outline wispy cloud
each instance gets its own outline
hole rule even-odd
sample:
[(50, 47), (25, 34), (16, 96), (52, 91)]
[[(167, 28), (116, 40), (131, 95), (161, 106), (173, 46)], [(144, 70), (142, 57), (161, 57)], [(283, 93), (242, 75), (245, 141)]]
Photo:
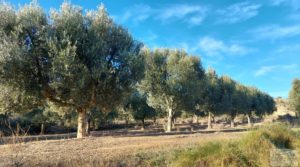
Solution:
[(300, 44), (295, 44), (291, 45), (288, 45), (282, 46), (278, 49), (275, 50), (275, 53), (294, 53), (298, 54), (300, 51)]
[(216, 39), (212, 37), (207, 36), (199, 40), (198, 46), (201, 51), (205, 52), (207, 56), (219, 56), (224, 54), (227, 55), (244, 55), (246, 54), (251, 50), (247, 48), (236, 43), (230, 44), (232, 43), (228, 44), (224, 43), (222, 40)]
[(280, 6), (282, 5), (289, 6), (293, 9), (295, 10), (299, 10), (300, 8), (300, 1), (298, 0), (271, 0), (271, 5), (276, 6)]
[(161, 20), (165, 22), (174, 19), (180, 20), (179, 19), (189, 22), (191, 24), (196, 25), (201, 24), (204, 19), (205, 19), (208, 9), (209, 8), (202, 6), (198, 5), (194, 5), (178, 4), (180, 5), (176, 5), (170, 6), (167, 8), (159, 10), (159, 13), (157, 17), (160, 21)]
[(259, 69), (255, 71), (254, 76), (257, 77), (262, 76), (275, 71), (286, 71), (291, 72), (297, 69), (298, 67), (298, 65), (296, 64), (291, 64), (287, 65), (277, 65), (263, 66), (259, 68)]
[(218, 23), (228, 23), (230, 24), (239, 22), (244, 21), (256, 16), (259, 12), (259, 8), (263, 5), (259, 4), (256, 4), (248, 2), (240, 2), (242, 3), (237, 3), (229, 6), (226, 8), (221, 10), (217, 10), (217, 15), (219, 16)]
[(147, 44), (151, 44), (149, 43), (153, 44), (158, 37), (158, 35), (152, 31), (148, 31), (144, 37), (143, 38), (143, 39)]
[(273, 39), (271, 40), (282, 38), (289, 37), (297, 35), (300, 35), (300, 24), (295, 24), (297, 25), (283, 26), (275, 25), (271, 25), (260, 27), (251, 31), (253, 32), (251, 33), (255, 34), (256, 38), (263, 39)]
[(178, 44), (178, 48), (183, 49), (188, 52), (190, 52), (190, 47), (188, 43), (186, 42), (181, 42)]
[(142, 4), (137, 4), (132, 7), (126, 10), (120, 15), (114, 17), (118, 22), (122, 22), (123, 23), (128, 21), (132, 21), (137, 24), (138, 23), (142, 22), (150, 18), (154, 19), (159, 20), (164, 23), (167, 23), (171, 21), (176, 21), (180, 20), (188, 23), (191, 25), (197, 25), (201, 24), (206, 17), (208, 10), (208, 8), (204, 6), (198, 5), (193, 5), (179, 4), (168, 6), (164, 8), (153, 8), (148, 5)]
[(137, 24), (146, 20), (154, 14), (154, 12), (152, 8), (148, 5), (142, 4), (135, 4), (130, 8), (125, 11), (125, 12), (120, 15), (114, 16), (115, 20), (122, 23), (126, 22), (130, 20), (134, 22), (133, 23)]

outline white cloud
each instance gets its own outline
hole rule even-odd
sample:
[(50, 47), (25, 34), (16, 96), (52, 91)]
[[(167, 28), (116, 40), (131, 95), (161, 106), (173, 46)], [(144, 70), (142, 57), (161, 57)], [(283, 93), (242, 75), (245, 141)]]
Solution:
[(176, 5), (170, 6), (164, 9), (161, 9), (157, 17), (159, 19), (165, 22), (166, 21), (168, 21), (172, 19), (182, 19), (194, 25), (198, 25), (201, 24), (205, 17), (208, 9), (206, 7), (198, 5), (191, 5), (179, 4), (181, 5)]
[(203, 10), (202, 9), (202, 8), (198, 6), (181, 5), (174, 5), (162, 11), (159, 17), (159, 18), (163, 20), (168, 19), (175, 17), (177, 18), (181, 18), (189, 14)]
[(190, 47), (188, 43), (186, 42), (181, 42), (180, 44), (179, 42), (178, 48), (183, 49), (187, 52), (190, 52)]
[(289, 37), (297, 35), (300, 35), (300, 24), (295, 24), (297, 25), (284, 26), (274, 25), (270, 25), (262, 27), (260, 27), (252, 31), (252, 32), (257, 38), (264, 39), (277, 39), (282, 38)]
[(141, 40), (145, 41), (147, 44), (152, 43), (156, 42), (155, 41), (158, 37), (158, 35), (152, 31), (147, 31), (149, 32), (145, 33), (145, 37), (144, 35)]
[(219, 14), (219, 20), (216, 22), (221, 23), (231, 23), (229, 24), (240, 22), (240, 21), (244, 21), (256, 16), (257, 14), (258, 16), (259, 11), (258, 11), (261, 6), (261, 4), (255, 4), (247, 2), (240, 2), (242, 3), (237, 3), (227, 7), (227, 8), (220, 10), (217, 11), (218, 16)]
[(196, 15), (188, 19), (188, 22), (193, 25), (200, 25), (204, 20), (206, 16), (205, 12), (197, 14)]
[(287, 0), (271, 0), (272, 5), (277, 6), (283, 3), (289, 1)]
[(296, 53), (296, 54), (300, 52), (300, 44), (292, 44), (294, 45), (289, 45), (283, 46), (276, 50), (275, 49), (275, 53)]
[(286, 71), (291, 72), (297, 69), (298, 67), (298, 65), (294, 64), (291, 64), (287, 65), (277, 65), (263, 66), (259, 68), (259, 69), (255, 71), (254, 76), (257, 77), (262, 76), (275, 71)]
[(199, 41), (198, 46), (200, 50), (204, 52), (209, 56), (219, 56), (223, 54), (230, 55), (243, 55), (247, 54), (250, 50), (247, 48), (235, 43), (233, 44), (227, 44), (220, 40), (207, 36), (206, 36)]
[(271, 5), (276, 6), (280, 6), (282, 5), (289, 6), (295, 10), (299, 10), (300, 8), (300, 1), (298, 0), (271, 0)]
[(136, 24), (137, 24), (146, 20), (154, 14), (154, 12), (152, 8), (148, 5), (142, 4), (135, 4), (137, 5), (133, 5), (130, 9), (128, 9), (121, 15), (114, 16), (115, 20), (122, 23), (127, 22), (127, 21), (131, 20)]
[(190, 5), (180, 4), (169, 6), (168, 7), (155, 9), (150, 7), (149, 5), (141, 4), (137, 4), (132, 7), (128, 9), (122, 14), (114, 17), (116, 21), (123, 23), (128, 21), (132, 21), (137, 24), (146, 20), (150, 18), (156, 19), (161, 21), (164, 23), (174, 20), (181, 20), (190, 24), (191, 25), (197, 25), (201, 24), (206, 17), (208, 9), (207, 7), (198, 5)]

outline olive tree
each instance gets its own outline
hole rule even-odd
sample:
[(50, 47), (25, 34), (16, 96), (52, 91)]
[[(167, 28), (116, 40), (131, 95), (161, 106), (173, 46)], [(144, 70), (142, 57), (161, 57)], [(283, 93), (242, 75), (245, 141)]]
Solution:
[(212, 115), (218, 115), (219, 111), (220, 113), (221, 92), (219, 79), (215, 71), (216, 70), (209, 68), (211, 69), (208, 69), (205, 75), (205, 82), (204, 91), (202, 90), (199, 94), (200, 99), (198, 104), (199, 108), (205, 112), (208, 116), (208, 129), (212, 129), (211, 120)]
[(27, 97), (35, 97), (40, 105), (44, 105), (45, 101), (50, 101), (58, 106), (67, 107), (76, 110), (78, 114), (78, 128), (77, 137), (80, 138), (86, 136), (85, 129), (86, 125), (86, 113), (88, 109), (95, 107), (99, 108), (103, 112), (111, 110), (114, 105), (120, 101), (123, 93), (129, 90), (131, 86), (135, 84), (142, 71), (138, 69), (142, 66), (139, 51), (142, 45), (131, 37), (127, 30), (116, 24), (112, 20), (108, 15), (103, 5), (99, 7), (97, 11), (90, 11), (83, 14), (82, 9), (69, 3), (63, 3), (59, 11), (52, 11), (49, 19), (41, 7), (34, 3), (21, 7), (18, 11), (5, 7), (1, 13), (1, 18), (9, 19), (1, 23), (0, 32), (3, 37), (0, 42), (0, 48), (7, 48), (0, 55), (0, 76), (3, 83), (19, 90)]
[(241, 113), (245, 115), (247, 117), (248, 127), (252, 127), (252, 118), (255, 113), (256, 105), (255, 106), (256, 99), (256, 95), (257, 89), (253, 87), (248, 87), (244, 86), (243, 88), (244, 96), (244, 103)]
[(236, 116), (240, 106), (242, 102), (241, 100), (243, 99), (242, 94), (238, 89), (237, 91), (237, 83), (228, 76), (224, 76), (220, 77), (220, 85), (221, 95), (220, 99), (221, 99), (219, 103), (220, 107), (219, 112), (228, 114), (230, 117), (231, 127), (234, 127), (234, 120)]
[(155, 117), (156, 113), (154, 108), (150, 107), (147, 103), (147, 98), (145, 95), (141, 94), (138, 92), (134, 92), (131, 97), (130, 100), (129, 105), (131, 112), (131, 113), (133, 117), (136, 121), (141, 121), (142, 125), (142, 130), (144, 130), (145, 126), (145, 119), (147, 118), (151, 118)]
[(144, 52), (146, 61), (145, 76), (140, 85), (139, 89), (147, 95), (147, 101), (150, 106), (158, 110), (167, 112), (167, 119), (166, 132), (170, 132), (172, 129), (172, 121), (174, 116), (175, 110), (179, 111), (184, 110), (191, 107), (190, 103), (192, 103), (196, 100), (198, 86), (202, 79), (204, 75), (204, 71), (201, 65), (199, 58), (187, 55), (184, 51), (164, 49), (158, 49), (152, 52), (146, 48)]
[(300, 110), (300, 81), (299, 79), (295, 79), (292, 84), (292, 87), (289, 93), (289, 103), (294, 110), (297, 116), (299, 116)]

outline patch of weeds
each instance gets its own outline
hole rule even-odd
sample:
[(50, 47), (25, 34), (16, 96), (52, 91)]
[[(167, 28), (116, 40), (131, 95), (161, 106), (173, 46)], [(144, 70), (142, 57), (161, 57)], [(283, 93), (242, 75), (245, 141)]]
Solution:
[(286, 149), (294, 149), (299, 151), (300, 147), (300, 140), (299, 135), (291, 130), (286, 126), (282, 124), (273, 124), (261, 128), (250, 133), (240, 140), (238, 140), (227, 142), (209, 142), (204, 145), (184, 151), (177, 156), (171, 166), (179, 166), (190, 167), (194, 166), (213, 167), (217, 166), (236, 167), (265, 167), (270, 166), (270, 153), (271, 149), (277, 148)]

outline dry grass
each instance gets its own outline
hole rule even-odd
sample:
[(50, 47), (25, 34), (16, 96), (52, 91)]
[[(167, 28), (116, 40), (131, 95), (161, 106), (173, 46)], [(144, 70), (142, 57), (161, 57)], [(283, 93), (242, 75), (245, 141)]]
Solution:
[(114, 162), (119, 162), (131, 156), (135, 156), (137, 153), (144, 152), (157, 152), (162, 151), (167, 152), (171, 150), (191, 147), (200, 143), (211, 141), (221, 141), (239, 138), (248, 132), (229, 132), (231, 133), (216, 132), (218, 133), (204, 134), (175, 135), (155, 136), (124, 137), (114, 137), (110, 136), (102, 137), (91, 137), (83, 139), (73, 139), (50, 141), (40, 141), (18, 144), (17, 146), (13, 145), (0, 145), (0, 166), (6, 166), (11, 165), (10, 160), (16, 153), (15, 147), (18, 147), (18, 156), (22, 155), (22, 166), (65, 166), (61, 164), (73, 164), (73, 166), (83, 166), (82, 162), (85, 162), (84, 166), (97, 166), (102, 163), (102, 166), (123, 166), (114, 164)]
[(177, 158), (173, 159), (170, 166), (178, 166), (182, 167), (193, 166), (214, 167), (218, 166), (235, 167), (269, 167), (271, 162), (277, 166), (291, 166), (293, 162), (294, 166), (300, 162), (300, 157), (290, 155), (287, 159), (281, 158), (281, 159), (277, 157), (276, 162), (271, 158), (270, 153), (276, 149), (291, 149), (299, 152), (300, 147), (300, 142), (299, 133), (293, 131), (287, 126), (281, 123), (272, 124), (266, 125), (258, 129), (253, 131), (242, 138), (237, 140), (229, 141), (231, 142), (225, 141), (219, 142), (215, 141), (189, 149), (178, 154)]

